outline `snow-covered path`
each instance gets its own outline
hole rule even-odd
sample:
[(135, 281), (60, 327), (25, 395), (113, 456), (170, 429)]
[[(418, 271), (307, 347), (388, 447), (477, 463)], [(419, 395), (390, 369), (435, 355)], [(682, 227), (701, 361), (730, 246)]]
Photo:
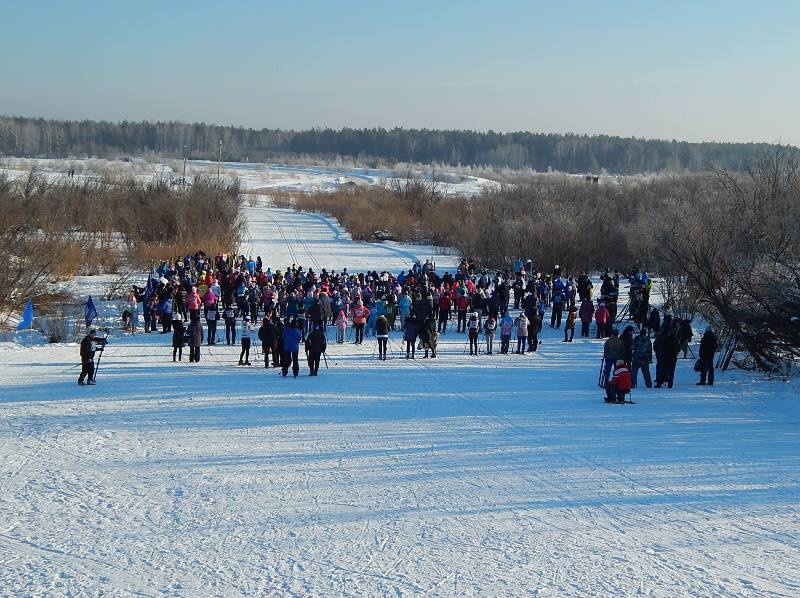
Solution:
[(251, 257), (261, 256), (265, 263), (282, 270), (294, 263), (318, 271), (323, 268), (340, 270), (345, 267), (351, 272), (361, 272), (374, 269), (397, 272), (410, 269), (415, 261), (431, 259), (441, 271), (449, 268), (454, 273), (459, 260), (456, 256), (436, 255), (435, 248), (428, 246), (415, 246), (388, 242), (382, 243), (354, 242), (348, 233), (342, 229), (334, 219), (311, 213), (267, 207), (260, 203), (256, 207), (244, 206), (243, 210), (248, 222), (248, 229), (240, 252)]
[[(58, 345), (29, 349), (0, 345), (0, 585), (3, 595), (349, 595), (733, 596), (800, 595), (800, 438), (796, 386), (760, 380), (743, 373), (720, 375), (717, 387), (697, 389), (690, 360), (680, 361), (676, 389), (633, 391), (637, 405), (605, 405), (596, 385), (600, 343), (591, 339), (561, 344), (559, 332), (547, 329), (540, 350), (534, 355), (464, 356), (464, 335), (447, 333), (437, 360), (402, 360), (398, 334), (391, 340), (389, 362), (376, 362), (372, 345), (330, 345), (329, 366), (316, 378), (281, 379), (273, 369), (235, 367), (239, 347), (204, 347), (201, 364), (171, 362), (170, 335), (115, 336), (103, 360), (96, 388), (75, 386), (77, 347)], [(344, 241), (312, 255), (324, 265), (340, 267), (362, 250)], [(302, 241), (318, 239), (305, 218), (295, 227)]]

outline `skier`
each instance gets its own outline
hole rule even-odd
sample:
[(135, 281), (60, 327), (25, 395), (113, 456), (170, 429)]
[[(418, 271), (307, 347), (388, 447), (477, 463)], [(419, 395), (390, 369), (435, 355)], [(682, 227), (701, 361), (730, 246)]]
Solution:
[(264, 358), (264, 367), (269, 368), (269, 357), (272, 352), (273, 358), (276, 351), (276, 333), (275, 326), (272, 322), (269, 317), (264, 317), (258, 332), (258, 337), (262, 344), (262, 351)]
[(236, 343), (236, 313), (232, 305), (229, 304), (224, 307), (223, 313), (225, 324), (226, 344), (229, 346)]
[(480, 331), (480, 323), (477, 314), (473, 312), (470, 316), (467, 324), (470, 355), (478, 356), (478, 339)]
[(572, 342), (574, 337), (576, 318), (577, 320), (578, 309), (572, 304), (568, 309), (567, 318), (565, 323), (564, 336), (564, 342)]
[(590, 325), (595, 311), (593, 303), (588, 297), (582, 300), (579, 310), (579, 315), (581, 322), (581, 337), (586, 338), (590, 337)]
[(355, 337), (354, 344), (359, 345), (363, 343), (365, 325), (370, 315), (370, 310), (366, 307), (364, 305), (362, 300), (358, 300), (352, 311), (353, 313), (353, 322), (355, 330)]
[(514, 321), (508, 313), (500, 319), (500, 323), (501, 353), (505, 355), (508, 354), (510, 341), (514, 325)]
[(312, 330), (306, 339), (305, 346), (309, 367), (309, 376), (317, 376), (318, 374), (321, 356), (327, 349), (327, 345), (323, 329), (321, 324), (318, 323), (313, 325)]
[(641, 370), (646, 388), (652, 388), (652, 383), (650, 369), (653, 354), (651, 341), (646, 328), (641, 328), (638, 335), (633, 339), (632, 354), (631, 380), (633, 389), (637, 387), (638, 371)]
[(251, 344), (251, 338), (253, 330), (251, 320), (249, 315), (245, 315), (241, 325), (241, 330), (240, 334), (241, 340), (241, 350), (238, 365), (250, 366), (249, 355)]
[(715, 335), (711, 327), (707, 327), (701, 339), (699, 350), (700, 374), (700, 380), (697, 385), (705, 385), (714, 386), (714, 356), (717, 350), (718, 343)]
[(337, 330), (337, 334), (336, 338), (337, 344), (343, 344), (346, 335), (346, 331), (348, 324), (347, 317), (343, 309), (340, 309), (336, 318), (335, 325)]
[(527, 348), (529, 321), (524, 312), (521, 312), (517, 317), (514, 322), (516, 328), (517, 342), (516, 354), (524, 354)]
[(101, 351), (106, 343), (106, 339), (98, 339), (96, 336), (96, 330), (90, 330), (81, 342), (80, 347), (80, 353), (82, 369), (78, 379), (78, 385), (84, 386), (84, 379), (88, 378), (86, 384), (91, 385), (95, 385), (94, 373), (95, 369), (94, 364), (94, 356), (99, 346)]
[(376, 321), (376, 334), (379, 356), (379, 360), (386, 361), (387, 357), (386, 354), (389, 335), (389, 325), (385, 315), (380, 315)]
[(438, 333), (437, 331), (436, 322), (432, 313), (424, 323), (422, 330), (422, 340), (425, 353), (423, 358), (428, 358), (428, 352), (431, 351), (431, 358), (436, 358), (436, 353)]
[(302, 331), (298, 322), (292, 322), (288, 317), (284, 320), (282, 353), (281, 358), (281, 375), (286, 378), (290, 365), (292, 368), (293, 375), (296, 379), (299, 374), (299, 363), (298, 359), (299, 353), (299, 348), (302, 337)]
[(486, 343), (487, 354), (492, 355), (493, 353), (493, 342), (497, 325), (496, 318), (491, 314), (484, 325), (484, 335)]
[[(205, 307), (205, 315), (208, 329), (207, 332), (207, 343), (210, 347), (216, 344), (216, 338), (217, 322), (219, 319), (219, 314), (216, 303), (213, 303)], [(210, 290), (206, 294), (207, 297), (209, 293), (214, 294)]]

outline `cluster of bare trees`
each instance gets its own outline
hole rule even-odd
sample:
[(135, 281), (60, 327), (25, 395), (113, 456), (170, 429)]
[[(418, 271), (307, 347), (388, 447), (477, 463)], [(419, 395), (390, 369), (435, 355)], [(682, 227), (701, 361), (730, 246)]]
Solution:
[(240, 196), (238, 183), (201, 176), (195, 178), (191, 186), (177, 188), (162, 180), (112, 179), (61, 179), (54, 182), (44, 175), (32, 171), (24, 178), (12, 180), (0, 173), (0, 322), (29, 298), (46, 302), (53, 288), (52, 283), (67, 279), (77, 274), (126, 273), (132, 266), (141, 269), (164, 257), (196, 252), (199, 248), (208, 251), (235, 251), (245, 226), (239, 212)]

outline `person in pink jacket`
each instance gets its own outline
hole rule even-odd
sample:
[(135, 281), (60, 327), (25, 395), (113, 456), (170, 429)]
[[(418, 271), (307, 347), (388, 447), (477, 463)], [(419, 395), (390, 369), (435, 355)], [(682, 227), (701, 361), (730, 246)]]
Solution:
[(193, 286), (187, 298), (187, 307), (189, 310), (191, 315), (199, 319), (199, 313), (201, 302), (201, 300), (196, 288)]
[(340, 309), (336, 319), (335, 323), (337, 330), (337, 344), (343, 344), (348, 323), (347, 317), (345, 314), (344, 310)]

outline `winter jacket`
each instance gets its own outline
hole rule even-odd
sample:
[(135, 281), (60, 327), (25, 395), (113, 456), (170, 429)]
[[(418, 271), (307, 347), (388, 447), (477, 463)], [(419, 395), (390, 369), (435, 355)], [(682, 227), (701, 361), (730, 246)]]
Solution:
[(511, 336), (514, 324), (513, 319), (508, 315), (507, 315), (500, 319), (500, 330), (501, 336)]
[(596, 310), (594, 315), (595, 319), (598, 324), (604, 324), (608, 322), (609, 316), (609, 312), (607, 307), (602, 303)]
[(327, 349), (327, 343), (323, 331), (320, 329), (316, 329), (311, 331), (305, 343), (305, 348), (308, 352), (319, 353), (324, 353)]
[(202, 345), (203, 337), (203, 328), (199, 320), (191, 321), (188, 327), (189, 345), (191, 347), (198, 347)]
[(626, 393), (631, 390), (631, 376), (627, 366), (623, 365), (614, 369), (612, 378), (610, 384), (613, 388), (620, 392)]
[(182, 321), (175, 321), (172, 325), (173, 336), (172, 340), (172, 344), (173, 348), (183, 348), (185, 344), (185, 330), (184, 325)]
[(191, 310), (196, 310), (200, 308), (201, 302), (200, 296), (197, 292), (193, 290), (189, 295), (186, 302), (187, 308)]
[(348, 323), (347, 318), (343, 310), (340, 310), (335, 323), (337, 328), (340, 330), (346, 330)]
[(418, 323), (415, 318), (411, 317), (407, 317), (405, 321), (404, 340), (410, 342), (414, 342), (418, 335)]
[(493, 317), (489, 317), (486, 322), (484, 326), (484, 331), (487, 336), (494, 336), (497, 326), (497, 322)]
[(370, 314), (370, 310), (364, 306), (355, 306), (352, 311), (353, 315), (353, 320), (354, 324), (365, 324)]
[(587, 300), (582, 302), (579, 310), (579, 314), (580, 320), (584, 323), (590, 323), (595, 311), (593, 303), (589, 300)]
[(274, 346), (276, 341), (276, 332), (275, 325), (270, 321), (268, 320), (260, 326), (258, 333), (258, 337), (264, 346)]
[(716, 335), (712, 332), (705, 332), (701, 340), (699, 350), (699, 358), (704, 361), (712, 361), (717, 350), (718, 345)]
[(676, 336), (661, 332), (656, 338), (653, 344), (653, 350), (659, 359), (673, 360), (676, 359), (680, 351), (680, 343)]
[(524, 314), (520, 314), (515, 320), (516, 331), (517, 337), (528, 337), (528, 330), (529, 320)]
[(375, 327), (376, 331), (376, 335), (379, 337), (387, 337), (389, 332), (389, 327), (388, 322), (384, 316), (377, 318)]
[(605, 360), (615, 362), (616, 360), (623, 359), (625, 349), (624, 342), (618, 337), (611, 337), (604, 344), (603, 356)]
[(288, 326), (283, 329), (283, 352), (292, 352), (299, 351), (299, 348), (302, 336), (302, 331), (296, 327)]
[(652, 361), (652, 356), (653, 352), (652, 347), (652, 343), (648, 335), (644, 334), (640, 334), (635, 337), (633, 341), (632, 352), (632, 361), (641, 364), (650, 364)]

